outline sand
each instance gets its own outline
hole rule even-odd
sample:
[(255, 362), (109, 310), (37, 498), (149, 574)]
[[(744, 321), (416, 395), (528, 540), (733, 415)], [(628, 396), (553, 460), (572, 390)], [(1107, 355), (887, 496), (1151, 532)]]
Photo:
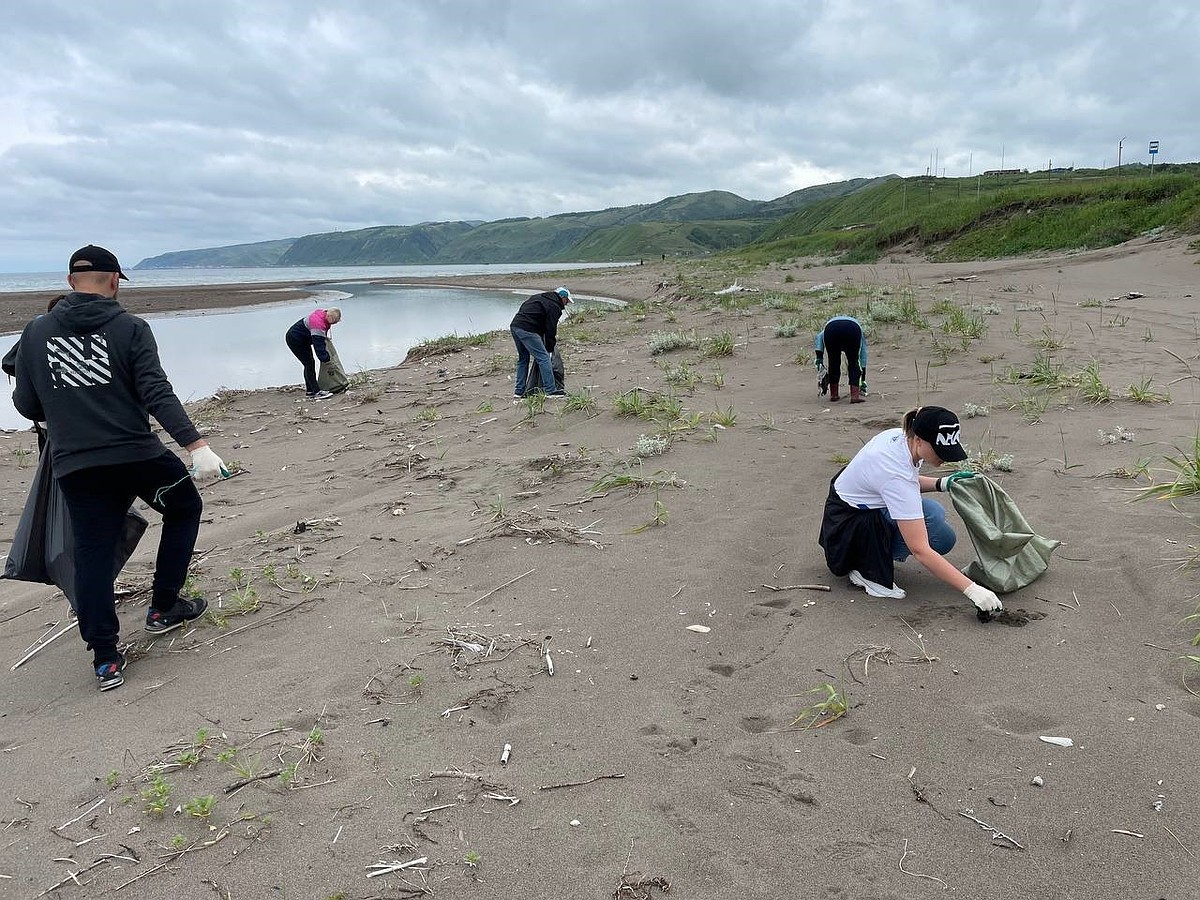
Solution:
[[(124, 574), (120, 615), (132, 658), (125, 686), (100, 695), (79, 637), (70, 632), (15, 672), (7, 670), (67, 612), (54, 587), (0, 583), (0, 895), (146, 898), (593, 897), (724, 897), (901, 898), (1191, 898), (1200, 852), (1195, 751), (1200, 670), (1187, 662), (1196, 577), (1179, 566), (1193, 551), (1192, 502), (1135, 502), (1139, 459), (1162, 479), (1165, 456), (1197, 433), (1195, 258), (1178, 239), (1052, 258), (941, 266), (902, 255), (873, 267), (777, 267), (758, 272), (658, 264), (564, 278), (574, 291), (646, 302), (568, 328), (564, 344), (569, 390), (587, 387), (598, 402), (593, 412), (511, 404), (510, 340), (382, 370), (330, 403), (302, 403), (300, 388), (226, 394), (191, 408), (215, 450), (245, 474), (207, 488), (194, 580), (223, 619), (150, 642), (142, 630), (158, 517)], [(1011, 472), (992, 472), (1041, 533), (1064, 541), (1044, 579), (1006, 598), (1006, 623), (979, 624), (968, 601), (909, 561), (896, 570), (906, 601), (873, 600), (827, 571), (815, 537), (828, 480), (862, 442), (920, 403), (989, 409), (963, 424), (972, 451), (1012, 457)], [(828, 281), (849, 288), (914, 294), (923, 311), (948, 298), (983, 315), (988, 332), (966, 345), (942, 332), (886, 325), (871, 343), (869, 402), (821, 402), (809, 359), (812, 336), (775, 337), (781, 313), (758, 302), (774, 291), (822, 304), (805, 290)], [(1065, 389), (1040, 406), (1029, 380), (995, 383), (1008, 367), (1027, 372), (1048, 344), (1066, 372), (1095, 359), (1116, 396), (1147, 378), (1172, 401), (1089, 403)], [(613, 412), (613, 397), (634, 387), (665, 391), (664, 362), (685, 377), (684, 361), (703, 382), (675, 388), (697, 428), (680, 427), (667, 453), (633, 462), (637, 441), (660, 426)], [(3, 535), (12, 535), (33, 471), (28, 433), (0, 435)], [(648, 352), (652, 332), (733, 333), (732, 356)], [(828, 683), (848, 696), (847, 714), (818, 729), (792, 725)], [(712, 291), (738, 280), (743, 309), (714, 307)], [(465, 282), (543, 287), (560, 281), (541, 274)], [(239, 290), (202, 289), (204, 304), (244, 303)], [(374, 865), (415, 861), (416, 867), (368, 878)], [(964, 537), (949, 558), (964, 566), (972, 556)], [(1071, 737), (1068, 749), (1038, 737)], [(612, 483), (632, 473), (642, 487)]]

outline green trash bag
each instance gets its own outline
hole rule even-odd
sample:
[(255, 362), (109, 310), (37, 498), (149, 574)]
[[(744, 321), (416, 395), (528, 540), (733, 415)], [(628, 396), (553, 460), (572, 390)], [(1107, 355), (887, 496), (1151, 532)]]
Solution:
[(967, 577), (999, 594), (1011, 593), (1037, 580), (1048, 568), (1051, 554), (1062, 542), (1036, 534), (1008, 494), (985, 475), (953, 480), (947, 489), (952, 502), (963, 521), (978, 558), (962, 570)]
[(326, 339), (326, 347), (329, 357), (328, 362), (321, 362), (318, 375), (318, 389), (335, 394), (346, 391), (350, 383), (331, 339)]

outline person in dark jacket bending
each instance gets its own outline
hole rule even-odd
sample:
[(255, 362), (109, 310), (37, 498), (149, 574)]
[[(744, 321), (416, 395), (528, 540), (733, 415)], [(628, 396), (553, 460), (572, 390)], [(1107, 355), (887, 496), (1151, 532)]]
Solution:
[(522, 399), (528, 389), (527, 376), (531, 355), (537, 365), (541, 378), (541, 388), (548, 397), (565, 396), (565, 392), (557, 389), (553, 371), (551, 355), (557, 342), (557, 326), (566, 304), (571, 303), (571, 294), (565, 286), (553, 290), (533, 295), (523, 302), (510, 324), (510, 329), (517, 351), (514, 399)]
[[(816, 333), (815, 344), (815, 365), (820, 376), (821, 393), (828, 389), (830, 402), (839, 401), (840, 364), (842, 355), (846, 357), (851, 398), (850, 403), (861, 403), (866, 392), (867, 342), (860, 323), (854, 317), (842, 315), (829, 319), (821, 332)], [(825, 372), (825, 355), (828, 351), (828, 373)]]
[[(199, 527), (202, 502), (193, 480), (212, 480), (224, 474), (223, 464), (191, 422), (162, 369), (150, 325), (125, 311), (117, 301), (119, 281), (125, 277), (114, 254), (89, 244), (70, 258), (68, 280), (73, 290), (50, 312), (27, 325), (19, 341), (13, 405), (27, 419), (46, 422), (52, 438), (49, 444), (55, 475), (65, 498), (74, 534), (75, 591), (80, 634), (93, 654), (93, 666), (102, 691), (122, 685), (126, 659), (118, 648), (119, 623), (115, 608), (113, 558), (128, 508), (136, 495), (164, 516), (150, 602), (145, 621), (145, 631), (161, 635), (203, 615), (207, 601), (181, 597)], [(150, 415), (191, 455), (191, 470), (151, 432)]]

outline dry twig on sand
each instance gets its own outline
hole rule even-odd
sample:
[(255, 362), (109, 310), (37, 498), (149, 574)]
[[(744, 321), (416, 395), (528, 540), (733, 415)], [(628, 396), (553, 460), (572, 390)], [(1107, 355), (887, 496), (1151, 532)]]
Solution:
[(1009, 846), (1013, 849), (1022, 850), (1026, 849), (1021, 844), (1014, 839), (993, 826), (965, 812), (959, 811), (959, 815), (968, 819), (976, 823), (981, 829), (991, 832), (993, 841), (998, 840), (1008, 841), (1007, 845), (1003, 844), (997, 846)]
[(585, 544), (599, 550), (604, 549), (604, 544), (588, 536), (601, 534), (585, 526), (579, 527), (567, 522), (550, 517), (541, 517), (531, 512), (523, 511), (511, 516), (506, 516), (489, 525), (482, 534), (458, 541), (456, 546), (463, 546), (479, 541), (497, 537), (512, 536), (522, 537), (529, 541), (540, 540), (557, 540), (575, 544)]
[(545, 791), (562, 788), (586, 785), (600, 780), (609, 779), (622, 779), (626, 777), (624, 773), (616, 773), (612, 774), (600, 774), (586, 780), (547, 785), (542, 785), (537, 789)]
[(792, 590), (810, 590), (828, 592), (832, 590), (828, 585), (815, 584), (803, 584), (776, 586), (763, 583), (762, 587), (772, 591), (777, 592)]

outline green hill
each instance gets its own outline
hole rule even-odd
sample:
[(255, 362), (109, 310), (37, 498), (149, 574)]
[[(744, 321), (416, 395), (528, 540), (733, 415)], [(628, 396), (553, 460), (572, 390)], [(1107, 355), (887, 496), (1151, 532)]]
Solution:
[(875, 182), (866, 178), (800, 190), (772, 201), (751, 201), (725, 191), (708, 191), (666, 198), (656, 203), (535, 218), (515, 218), (486, 222), (451, 222), (385, 226), (312, 235), (280, 241), (168, 253), (143, 260), (134, 268), (221, 266), (320, 266), (607, 261), (668, 255), (704, 255), (752, 242), (782, 217), (826, 197), (851, 194)]
[(924, 177), (888, 180), (850, 195), (821, 201), (780, 220), (738, 253), (748, 261), (767, 262), (805, 256), (837, 257), (841, 262), (870, 262), (897, 248), (913, 249), (939, 260), (967, 260), (1111, 246), (1158, 227), (1186, 233), (1200, 233), (1200, 163), (1159, 166), (1152, 177), (1144, 166), (1126, 166), (1119, 177), (1109, 170), (1027, 173), (954, 179)]

